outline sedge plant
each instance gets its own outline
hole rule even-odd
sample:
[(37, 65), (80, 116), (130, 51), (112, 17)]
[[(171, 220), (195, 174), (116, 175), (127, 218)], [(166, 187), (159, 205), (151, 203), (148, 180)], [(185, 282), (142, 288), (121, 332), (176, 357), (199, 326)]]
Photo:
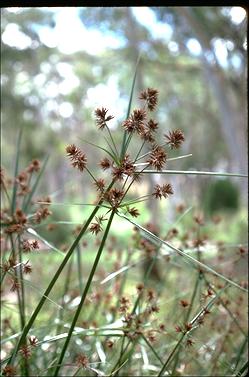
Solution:
[[(60, 284), (63, 269), (67, 266), (69, 278), (65, 284), (63, 297), (69, 290), (71, 265), (73, 256), (77, 258), (80, 297), (75, 310), (71, 314), (66, 333), (61, 333), (63, 320), (61, 315), (56, 333), (49, 342), (59, 342), (60, 346), (55, 348), (54, 356), (43, 369), (43, 373), (50, 376), (60, 376), (70, 367), (75, 369), (72, 375), (102, 375), (115, 376), (124, 371), (131, 373), (132, 369), (131, 360), (137, 349), (141, 350), (143, 359), (148, 371), (153, 369), (157, 376), (173, 375), (178, 367), (184, 345), (191, 346), (194, 342), (192, 335), (203, 323), (213, 306), (219, 302), (243, 335), (241, 346), (244, 352), (246, 335), (243, 328), (221, 296), (231, 287), (243, 294), (247, 291), (246, 286), (220, 271), (203, 260), (201, 253), (201, 236), (198, 232), (193, 254), (171, 243), (171, 237), (162, 237), (136, 221), (140, 214), (138, 206), (149, 200), (169, 199), (175, 193), (167, 175), (173, 174), (222, 175), (238, 176), (242, 178), (246, 175), (212, 172), (165, 170), (171, 151), (180, 149), (185, 139), (183, 131), (176, 128), (165, 133), (163, 142), (159, 142), (157, 133), (159, 126), (153, 115), (158, 103), (158, 90), (149, 87), (139, 94), (140, 106), (131, 111), (131, 107), (135, 83), (135, 74), (126, 118), (120, 126), (123, 136), (121, 146), (117, 145), (113, 134), (108, 125), (114, 116), (109, 114), (109, 110), (103, 107), (95, 110), (96, 127), (105, 134), (109, 149), (89, 143), (103, 151), (103, 158), (97, 163), (104, 177), (95, 177), (88, 165), (89, 158), (79, 145), (71, 144), (66, 146), (65, 151), (72, 167), (78, 170), (79, 175), (88, 174), (91, 178), (96, 191), (96, 198), (89, 217), (77, 231), (75, 238), (69, 247), (42, 296), (29, 317), (25, 310), (26, 297), (23, 275), (31, 272), (31, 266), (23, 260), (23, 255), (39, 248), (38, 239), (27, 239), (27, 234), (39, 235), (33, 228), (52, 214), (49, 208), (51, 201), (48, 196), (37, 201), (38, 209), (33, 210), (33, 196), (46, 163), (41, 167), (38, 161), (34, 160), (23, 172), (19, 173), (18, 160), (18, 152), (16, 161), (15, 180), (11, 183), (2, 175), (3, 194), (8, 204), (2, 215), (2, 225), (5, 238), (5, 250), (11, 250), (7, 260), (3, 255), (2, 270), (2, 284), (7, 278), (11, 280), (11, 290), (17, 294), (20, 327), (7, 357), (3, 359), (2, 375), (9, 376), (20, 372), (26, 376), (31, 375), (29, 361), (36, 349), (47, 341), (41, 341), (34, 334), (33, 326), (56, 284)], [(140, 247), (146, 251), (144, 258), (149, 260), (141, 283), (136, 285), (136, 298), (132, 301), (124, 294), (127, 273), (130, 267), (142, 261), (132, 261), (132, 252), (128, 250), (126, 254), (125, 265), (103, 280), (103, 284), (117, 280), (115, 294), (107, 297), (101, 292), (106, 301), (102, 302), (101, 294), (95, 293), (94, 299), (96, 303), (88, 322), (93, 314), (97, 320), (101, 315), (100, 306), (111, 300), (115, 305), (110, 307), (109, 317), (113, 325), (85, 328), (78, 326), (80, 319), (88, 316), (89, 299), (100, 262), (111, 238), (111, 230), (116, 218), (129, 222), (137, 231), (134, 242), (136, 251)], [(163, 337), (166, 333), (165, 324), (161, 323), (157, 329), (150, 327), (159, 311), (158, 303), (160, 295), (155, 288), (151, 288), (150, 278), (155, 262), (163, 257), (162, 250), (166, 250), (168, 259), (172, 254), (192, 268), (195, 274), (195, 282), (190, 301), (180, 300), (182, 308), (187, 308), (181, 317), (182, 323), (176, 325), (175, 333), (179, 333), (180, 338), (176, 339), (175, 334), (171, 334), (171, 342), (163, 349), (163, 353), (154, 346), (157, 332)], [(97, 337), (105, 336), (107, 349), (111, 350), (114, 344), (113, 337), (117, 336), (120, 341), (117, 354), (111, 357), (112, 362), (106, 368), (104, 373), (89, 361), (90, 357), (84, 352), (78, 353), (73, 361), (70, 352), (73, 337), (80, 335), (89, 338), (89, 344)], [(81, 246), (84, 239), (89, 233), (98, 240), (96, 255), (88, 275), (82, 281), (81, 256)], [(163, 184), (156, 184), (152, 192), (137, 198), (131, 198), (130, 191), (134, 184), (141, 181), (144, 174), (160, 174), (167, 177)], [(101, 363), (106, 364), (106, 356), (99, 341), (95, 345)], [(134, 138), (139, 146), (134, 156), (129, 151), (130, 143)], [(235, 360), (235, 370), (243, 367), (238, 354)], [(210, 276), (221, 282), (216, 290), (210, 280)], [(150, 367), (147, 354), (149, 350), (156, 366)], [(200, 228), (201, 220), (197, 217), (196, 223)], [(205, 301), (197, 298), (203, 296), (205, 290)], [(64, 301), (59, 310), (67, 306)], [(187, 156), (179, 156), (171, 159), (180, 159)], [(20, 147), (21, 135), (18, 141), (18, 150)], [(12, 186), (12, 196), (8, 193)], [(33, 174), (39, 175), (34, 179)], [(141, 370), (134, 373), (145, 372)]]

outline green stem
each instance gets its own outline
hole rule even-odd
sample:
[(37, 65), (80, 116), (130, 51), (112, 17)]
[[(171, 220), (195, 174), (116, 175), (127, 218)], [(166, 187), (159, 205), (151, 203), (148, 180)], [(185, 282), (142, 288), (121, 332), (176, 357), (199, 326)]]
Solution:
[(78, 272), (79, 286), (80, 294), (84, 293), (83, 292), (83, 285), (82, 274), (83, 276), (81, 265), (81, 250), (79, 244), (77, 246), (77, 268)]
[[(126, 282), (127, 277), (127, 273), (125, 271), (125, 273), (120, 286), (116, 303), (116, 308), (118, 307), (119, 303), (120, 300), (123, 293)], [(128, 251), (127, 256), (127, 257), (124, 264), (125, 266), (129, 264), (132, 255), (130, 251)], [(117, 311), (115, 311), (113, 315), (112, 321), (114, 322), (116, 319)]]
[(59, 358), (58, 365), (55, 371), (54, 377), (58, 376), (58, 374), (61, 364), (63, 360), (73, 332), (76, 323), (80, 314), (81, 310), (86, 298), (88, 292), (95, 272), (105, 244), (111, 225), (115, 212), (116, 211), (112, 210), (103, 237), (98, 251), (91, 271), (86, 284), (82, 297), (75, 314), (73, 319), (65, 342)]
[[(129, 117), (131, 108), (132, 101), (135, 85), (137, 73), (138, 65), (140, 60), (140, 56), (139, 54), (136, 64), (135, 71), (132, 84), (131, 90), (128, 107), (126, 118), (126, 119)], [(125, 156), (126, 150), (126, 145), (127, 131), (125, 131), (123, 137), (121, 150), (120, 161), (122, 161), (124, 156)]]
[(18, 182), (17, 184), (16, 179), (18, 172), (19, 162), (20, 146), (22, 135), (23, 128), (20, 128), (18, 136), (17, 145), (17, 151), (15, 163), (14, 181), (13, 191), (12, 196), (12, 200), (11, 211), (12, 215), (14, 214), (16, 207), (16, 198)]
[[(59, 310), (58, 315), (58, 324), (56, 328), (55, 334), (59, 334), (61, 332), (62, 326), (62, 322), (64, 313), (63, 311), (65, 306), (65, 302), (64, 298), (69, 288), (70, 279), (72, 268), (73, 262), (73, 258), (72, 258), (69, 263), (67, 271), (66, 276), (64, 287), (62, 295), (62, 309)], [(57, 349), (55, 349), (54, 356), (55, 360), (56, 359), (56, 355)]]
[[(124, 345), (126, 337), (124, 336), (122, 340), (122, 342), (120, 354), (119, 358), (117, 362), (112, 370), (111, 374), (109, 375), (113, 376), (117, 375), (118, 371), (119, 371), (119, 367), (122, 363), (122, 358), (129, 346), (131, 342), (129, 339), (128, 342), (126, 345), (126, 347), (124, 347)], [(116, 374), (113, 374), (114, 373)]]
[(200, 279), (200, 271), (197, 276), (197, 277), (193, 293), (192, 295), (190, 304), (187, 312), (186, 315), (184, 322), (187, 323), (189, 319), (193, 305), (194, 301), (197, 291)]
[(35, 192), (39, 182), (45, 170), (49, 157), (49, 155), (48, 154), (44, 161), (43, 165), (33, 185), (31, 192), (29, 193), (25, 202), (25, 205), (23, 200), (23, 206), (22, 208), (25, 213), (27, 211), (30, 204), (33, 196)]
[[(243, 374), (248, 368), (248, 360), (242, 367), (238, 373), (237, 372), (236, 377), (241, 377), (242, 376), (242, 372)], [(246, 373), (245, 372), (244, 376), (248, 375)]]
[(155, 350), (147, 339), (144, 334), (142, 334), (142, 338), (143, 338), (145, 342), (149, 347), (155, 356), (160, 362), (163, 366), (163, 362), (162, 360)]
[(245, 337), (244, 341), (241, 346), (238, 353), (235, 363), (234, 371), (235, 369), (235, 372), (237, 368), (241, 358), (241, 355), (243, 355), (244, 349), (245, 349), (248, 342), (248, 337)]
[(183, 333), (181, 337), (170, 354), (167, 359), (165, 363), (160, 371), (158, 375), (158, 377), (163, 375), (164, 372), (172, 358), (176, 351), (180, 345), (182, 341), (186, 334), (187, 333)]
[(117, 159), (119, 155), (117, 150), (116, 145), (113, 138), (109, 128), (110, 127), (106, 126), (107, 130), (113, 145), (116, 153)]
[[(188, 310), (184, 319), (184, 323), (188, 323), (191, 312), (194, 302), (196, 295), (200, 280), (200, 276), (201, 272), (199, 270), (197, 277), (193, 292), (191, 299), (191, 301)], [(179, 348), (178, 351), (176, 355), (174, 365), (172, 369), (172, 375), (176, 374), (175, 373), (175, 370), (177, 366), (179, 358), (180, 350)]]
[(135, 158), (134, 163), (136, 163), (136, 162), (139, 158), (140, 153), (142, 150), (145, 144), (145, 142), (144, 140)]
[[(160, 249), (160, 247), (159, 246), (156, 250), (156, 252), (151, 261), (151, 262), (148, 267), (145, 273), (143, 281), (144, 287), (146, 287), (150, 274), (156, 261), (157, 255)], [(142, 291), (141, 294), (139, 294), (137, 298), (132, 311), (132, 315), (134, 314), (142, 296)]]
[[(25, 325), (25, 323), (23, 315), (23, 311), (21, 295), (19, 289), (17, 289), (18, 307), (19, 314), (20, 320), (20, 327), (21, 331), (22, 331)], [(11, 234), (10, 238), (12, 250), (14, 260), (16, 260), (16, 252), (13, 237)], [(20, 277), (16, 269), (17, 268), (14, 268), (14, 272), (15, 278), (18, 282), (20, 281)], [(21, 266), (20, 267), (21, 269)]]

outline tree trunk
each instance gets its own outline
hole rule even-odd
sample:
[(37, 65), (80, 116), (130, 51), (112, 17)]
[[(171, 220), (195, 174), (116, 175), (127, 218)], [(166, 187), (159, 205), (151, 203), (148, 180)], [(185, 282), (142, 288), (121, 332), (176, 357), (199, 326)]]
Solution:
[[(219, 109), (221, 131), (228, 148), (229, 156), (230, 154), (231, 169), (238, 172), (245, 173), (247, 166), (247, 154), (246, 131), (246, 112), (243, 107), (242, 109), (238, 99), (233, 95), (230, 84), (224, 75), (224, 73), (220, 67), (210, 45), (210, 42), (203, 27), (195, 16), (192, 10), (187, 7), (179, 7), (178, 9), (179, 13), (185, 18), (195, 34), (203, 50), (202, 60), (206, 79), (216, 99)], [(245, 180), (239, 180), (242, 184), (243, 188), (245, 188)], [(208, 55), (212, 57), (213, 63), (211, 63), (207, 58)]]

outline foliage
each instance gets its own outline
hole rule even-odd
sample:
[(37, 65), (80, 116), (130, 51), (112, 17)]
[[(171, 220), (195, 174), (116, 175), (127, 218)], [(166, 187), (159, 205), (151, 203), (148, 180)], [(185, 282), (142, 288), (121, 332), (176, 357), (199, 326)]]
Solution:
[(239, 195), (238, 188), (228, 179), (222, 179), (217, 181), (210, 184), (203, 196), (204, 204), (206, 210), (209, 214), (213, 214), (222, 210), (227, 210), (236, 211), (239, 206)]

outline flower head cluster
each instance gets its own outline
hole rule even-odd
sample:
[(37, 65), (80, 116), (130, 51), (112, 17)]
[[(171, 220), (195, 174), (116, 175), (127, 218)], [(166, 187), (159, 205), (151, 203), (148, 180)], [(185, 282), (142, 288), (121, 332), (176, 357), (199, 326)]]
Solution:
[(16, 369), (15, 367), (11, 365), (8, 365), (4, 367), (3, 371), (3, 375), (7, 377), (11, 377), (15, 376), (17, 372), (16, 373)]
[(152, 150), (147, 161), (149, 164), (149, 165), (153, 166), (156, 170), (161, 171), (163, 167), (164, 164), (166, 163), (167, 155), (166, 151), (161, 147), (157, 145), (155, 145)]
[(88, 366), (89, 361), (86, 355), (82, 354), (78, 355), (75, 361), (77, 365), (77, 366), (85, 368)]
[(122, 181), (124, 177), (124, 175), (131, 176), (133, 175), (135, 171), (135, 167), (132, 161), (129, 156), (130, 155), (126, 155), (120, 165), (116, 167), (113, 167), (112, 174), (114, 180), (118, 180)]
[(23, 239), (22, 244), (22, 248), (24, 252), (28, 252), (26, 253), (33, 251), (31, 250), (39, 249), (39, 244), (37, 240), (31, 240)]
[(116, 187), (113, 188), (109, 190), (109, 191), (105, 193), (104, 198), (110, 205), (111, 203), (112, 208), (117, 208), (119, 204), (123, 198), (124, 194), (124, 191)]
[(148, 108), (150, 111), (154, 111), (157, 105), (158, 101), (158, 90), (151, 88), (145, 89), (147, 90), (142, 91), (139, 98), (146, 101), (146, 104)]
[(95, 218), (96, 222), (92, 223), (91, 224), (89, 229), (91, 233), (96, 235), (103, 230), (102, 226), (102, 222), (106, 220), (104, 217), (105, 216), (96, 216)]
[(146, 116), (147, 115), (145, 110), (141, 109), (135, 109), (131, 115), (123, 124), (124, 129), (129, 133), (137, 132), (135, 133), (140, 134), (144, 133)]
[(134, 208), (136, 207), (129, 208), (128, 206), (127, 210), (129, 214), (133, 217), (138, 217), (140, 214), (138, 210), (139, 209)]
[(111, 166), (111, 161), (106, 157), (104, 157), (100, 162), (99, 164), (104, 171), (110, 168)]
[(167, 198), (168, 196), (173, 194), (173, 189), (171, 185), (171, 184), (168, 183), (161, 186), (158, 184), (155, 186), (154, 191), (152, 195), (155, 196), (156, 200), (157, 198), (161, 199), (162, 197)]
[(17, 192), (18, 196), (24, 196), (28, 194), (31, 191), (29, 185), (31, 180), (31, 176), (33, 172), (38, 172), (40, 169), (40, 161), (36, 159), (32, 160), (26, 169), (19, 173), (17, 177), (16, 176), (15, 181), (18, 185), (19, 191)]
[(114, 118), (115, 117), (111, 115), (107, 116), (106, 115), (108, 111), (106, 108), (102, 107), (101, 109), (99, 108), (98, 107), (95, 111), (96, 123), (100, 130), (106, 127), (107, 126), (106, 123), (107, 122)]
[(85, 169), (87, 161), (86, 155), (77, 147), (73, 144), (72, 145), (68, 145), (66, 148), (66, 151), (68, 155), (72, 162), (72, 166), (78, 168), (82, 173), (84, 169)]
[(185, 139), (183, 132), (179, 129), (175, 129), (177, 130), (169, 131), (168, 135), (166, 134), (164, 135), (168, 141), (167, 140), (167, 144), (169, 144), (172, 150), (173, 149), (178, 149), (184, 141)]

